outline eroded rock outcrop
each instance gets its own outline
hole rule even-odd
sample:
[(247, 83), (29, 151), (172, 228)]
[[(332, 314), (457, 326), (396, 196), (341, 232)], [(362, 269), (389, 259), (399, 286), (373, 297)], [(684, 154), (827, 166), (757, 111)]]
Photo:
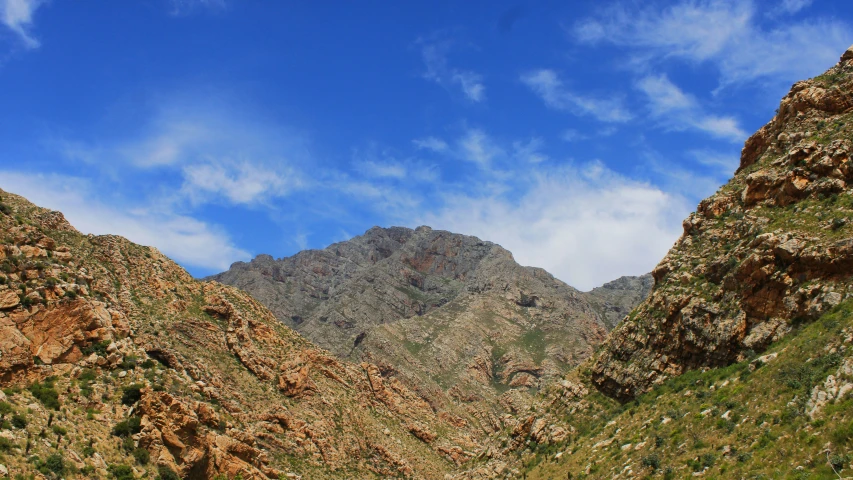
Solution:
[(850, 135), (853, 122), (853, 55), (848, 50), (840, 63), (818, 78), (796, 83), (781, 103), (776, 116), (745, 143), (736, 177), (705, 201), (684, 221), (684, 235), (654, 270), (655, 287), (650, 297), (630, 314), (629, 319), (614, 330), (592, 369), (594, 383), (605, 393), (624, 399), (633, 397), (666, 378), (694, 368), (724, 365), (763, 349), (771, 342), (786, 334), (792, 323), (816, 318), (850, 294), (853, 265), (853, 173), (850, 156), (853, 146)]

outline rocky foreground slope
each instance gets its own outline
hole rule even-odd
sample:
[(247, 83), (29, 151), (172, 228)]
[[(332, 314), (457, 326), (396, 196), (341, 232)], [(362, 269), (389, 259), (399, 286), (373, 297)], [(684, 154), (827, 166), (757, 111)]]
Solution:
[(342, 358), (373, 361), (398, 375), (438, 408), (461, 402), (472, 416), (485, 411), (505, 411), (497, 402), (522, 407), (525, 394), (562, 375), (589, 356), (616, 322), (649, 293), (652, 277), (627, 277), (583, 294), (540, 269), (517, 265), (510, 252), (491, 242), (425, 227), (414, 229), (373, 227), (363, 235), (321, 250), (303, 251), (291, 257), (276, 260), (264, 254), (247, 263), (240, 262), (212, 279), (244, 289), (272, 310), (281, 321)]
[[(853, 146), (853, 46), (835, 67), (813, 79), (796, 83), (782, 101), (774, 118), (746, 142), (736, 176), (685, 220), (683, 235), (654, 271), (653, 292), (612, 331), (597, 353), (560, 381), (541, 391), (542, 400), (520, 417), (508, 440), (512, 446), (495, 456), (481, 456), (462, 472), (468, 478), (518, 478), (504, 470), (510, 464), (527, 479), (584, 478), (597, 479), (674, 478), (805, 479), (851, 478), (853, 455), (853, 228), (853, 168), (850, 157)], [(540, 435), (554, 423), (567, 430), (562, 440)]]
[(853, 50), (847, 51), (838, 64), (819, 77), (796, 83), (783, 99), (774, 118), (746, 141), (737, 174), (684, 221), (684, 234), (653, 272), (656, 283), (653, 293), (614, 331), (593, 368), (593, 379), (597, 387), (609, 395), (628, 400), (672, 376), (694, 368), (724, 366), (763, 349), (786, 334), (795, 323), (811, 321), (839, 303), (851, 292), (853, 269), (853, 179)]
[(13, 194), (0, 191), (0, 385), (0, 476), (36, 473), (49, 477), (106, 478), (233, 478), (440, 478), (484, 449), (490, 433), (513, 426), (512, 419), (461, 417), (449, 409), (434, 408), (416, 393), (372, 363), (347, 363), (316, 347), (277, 320), (268, 310), (242, 291), (214, 282), (199, 282), (154, 249), (137, 245), (117, 236), (82, 236), (59, 213), (42, 209)]

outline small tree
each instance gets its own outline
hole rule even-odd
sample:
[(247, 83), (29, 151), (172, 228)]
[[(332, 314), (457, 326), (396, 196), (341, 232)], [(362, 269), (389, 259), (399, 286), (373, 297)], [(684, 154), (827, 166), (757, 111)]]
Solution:
[(7, 415), (13, 412), (14, 410), (11, 404), (7, 402), (3, 401), (0, 401), (0, 420), (4, 420), (6, 415)]

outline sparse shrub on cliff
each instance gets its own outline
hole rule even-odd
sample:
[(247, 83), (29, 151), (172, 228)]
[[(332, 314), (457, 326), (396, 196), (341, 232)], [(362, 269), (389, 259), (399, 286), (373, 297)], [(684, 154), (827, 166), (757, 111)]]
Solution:
[(180, 477), (170, 468), (164, 465), (160, 465), (158, 468), (158, 480), (180, 480)]
[(113, 435), (121, 437), (125, 437), (141, 432), (141, 419), (138, 417), (131, 417), (128, 419), (122, 421), (115, 425), (112, 431)]
[(37, 400), (47, 408), (55, 410), (59, 410), (60, 406), (59, 397), (59, 392), (55, 389), (54, 384), (55, 378), (49, 377), (42, 383), (36, 382), (29, 386), (28, 389)]
[(106, 356), (107, 349), (112, 341), (108, 340), (102, 340), (104, 341), (97, 342), (83, 348), (82, 351), (87, 356), (95, 353), (101, 356)]
[(129, 406), (134, 404), (141, 398), (142, 394), (141, 390), (144, 388), (144, 384), (133, 384), (123, 388), (122, 399), (122, 403)]
[(18, 429), (23, 429), (27, 427), (28, 421), (23, 415), (19, 414), (12, 415), (11, 422), (12, 426)]
[(653, 470), (657, 470), (660, 466), (661, 461), (658, 455), (654, 454), (650, 454), (642, 458), (642, 462), (643, 466), (651, 468)]
[(135, 480), (132, 467), (127, 465), (119, 464), (113, 464), (108, 467), (109, 472), (115, 480)]

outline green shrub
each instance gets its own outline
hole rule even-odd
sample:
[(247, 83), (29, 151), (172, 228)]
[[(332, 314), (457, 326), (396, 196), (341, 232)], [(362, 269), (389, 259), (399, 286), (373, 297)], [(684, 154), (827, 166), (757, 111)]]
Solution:
[(59, 395), (58, 391), (54, 388), (54, 384), (52, 379), (46, 379), (44, 383), (35, 382), (27, 388), (33, 395), (37, 399), (47, 408), (58, 410), (60, 409)]
[(9, 403), (4, 401), (0, 401), (0, 419), (4, 419), (6, 415), (11, 413), (14, 411), (12, 405)]
[(133, 471), (131, 467), (127, 465), (119, 465), (113, 464), (109, 465), (108, 469), (111, 475), (117, 480), (133, 480), (134, 478)]
[(150, 455), (147, 449), (143, 448), (138, 448), (133, 451), (133, 455), (136, 461), (140, 465), (147, 465), (150, 459)]
[(832, 441), (836, 444), (840, 446), (845, 445), (853, 441), (853, 421), (839, 427), (834, 430), (831, 435)]
[(143, 384), (133, 384), (123, 388), (123, 392), (121, 401), (125, 405), (130, 406), (136, 403), (141, 398), (142, 394), (141, 390), (145, 387)]
[(642, 465), (650, 468), (653, 470), (657, 470), (660, 466), (660, 458), (655, 454), (651, 454), (642, 458)]
[(0, 437), (0, 452), (8, 452), (17, 447), (10, 439), (4, 437)]
[(54, 453), (46, 458), (44, 462), (44, 466), (49, 470), (53, 472), (58, 475), (62, 475), (65, 470), (65, 465), (63, 456), (59, 453)]
[(701, 456), (701, 463), (703, 467), (707, 467), (709, 468), (711, 467), (715, 464), (716, 460), (716, 456), (711, 453), (707, 453)]
[(167, 466), (161, 464), (158, 468), (158, 480), (181, 480), (177, 473)]
[(127, 453), (132, 453), (136, 447), (134, 439), (130, 436), (127, 436), (122, 439), (121, 448)]
[(74, 291), (68, 290), (64, 293), (64, 297), (69, 299), (72, 300), (76, 299), (77, 298), (77, 294)]
[(120, 365), (119, 365), (121, 369), (128, 370), (135, 369), (137, 365), (138, 360), (136, 356), (130, 355), (123, 359)]
[(100, 342), (94, 343), (86, 347), (82, 350), (85, 355), (92, 355), (90, 354), (95, 353), (101, 356), (106, 356), (107, 350), (112, 341), (109, 340), (105, 340)]
[(830, 464), (834, 470), (839, 471), (843, 469), (845, 464), (850, 462), (851, 456), (846, 454), (845, 455), (837, 454), (833, 454), (829, 459)]
[(14, 427), (18, 429), (23, 429), (27, 427), (28, 421), (23, 415), (19, 414), (12, 415), (11, 423)]
[(82, 453), (84, 457), (90, 457), (95, 454), (95, 450), (92, 445), (87, 445), (82, 448), (81, 453)]
[(114, 436), (125, 437), (141, 432), (141, 419), (138, 417), (132, 417), (122, 421), (115, 425), (112, 432)]

